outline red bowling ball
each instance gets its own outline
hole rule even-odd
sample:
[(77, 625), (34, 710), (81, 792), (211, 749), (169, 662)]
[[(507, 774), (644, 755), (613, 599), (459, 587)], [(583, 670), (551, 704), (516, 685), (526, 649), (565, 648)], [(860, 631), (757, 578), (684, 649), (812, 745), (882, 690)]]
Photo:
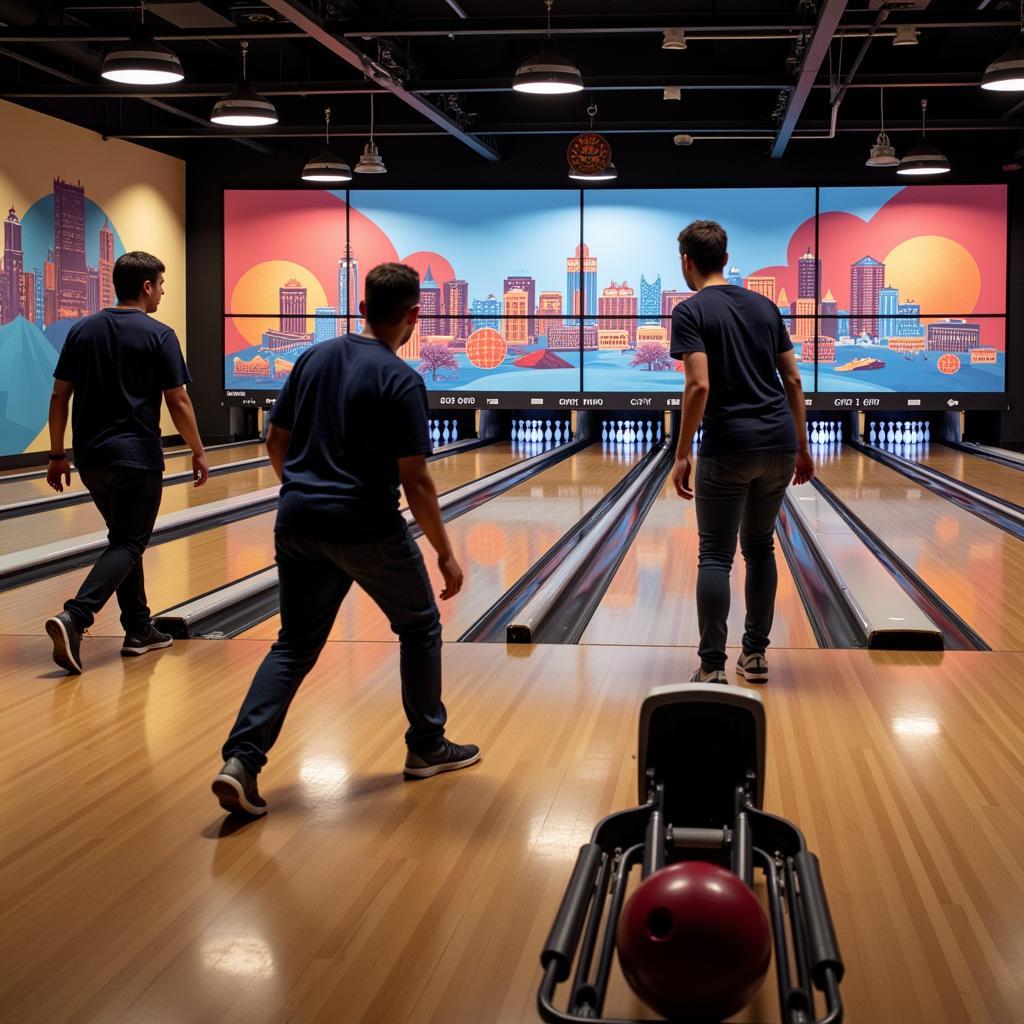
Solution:
[(648, 877), (626, 902), (617, 927), (617, 948), (623, 973), (636, 994), (651, 1008), (672, 1020), (696, 1022), (719, 1021), (737, 1012), (754, 997), (769, 969), (772, 947), (770, 927), (760, 901), (738, 876), (723, 868), (706, 862), (692, 861), (667, 866)]

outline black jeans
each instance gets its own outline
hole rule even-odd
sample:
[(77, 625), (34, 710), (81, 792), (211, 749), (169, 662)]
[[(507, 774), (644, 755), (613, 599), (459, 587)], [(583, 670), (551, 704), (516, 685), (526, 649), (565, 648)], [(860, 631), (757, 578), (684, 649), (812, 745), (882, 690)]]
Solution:
[(409, 726), (405, 736), (409, 749), (421, 754), (435, 750), (443, 736), (447, 712), (441, 700), (441, 625), (437, 607), (421, 552), (404, 527), (402, 532), (369, 544), (343, 545), (279, 530), (275, 536), (281, 619), (280, 635), (256, 673), (223, 750), (223, 758), (237, 757), (255, 774), (267, 761), (266, 755), (276, 741), (292, 699), (325, 645), (338, 611), (353, 582), (358, 583), (383, 611), (400, 641), (400, 669), (403, 703)]
[(738, 537), (746, 567), (745, 590), (746, 618), (742, 644), (744, 651), (763, 654), (769, 643), (777, 585), (777, 573), (774, 550), (774, 531), (781, 503), (795, 467), (796, 452), (769, 452), (718, 456), (700, 456), (697, 461), (695, 495), (699, 540), (699, 563), (697, 587), (698, 622), (700, 633), (699, 653), (704, 670), (724, 669), (726, 658), (727, 622), (730, 605), (730, 573)]
[(80, 469), (79, 474), (108, 528), (108, 546), (100, 556), (73, 599), (66, 601), (64, 608), (79, 629), (87, 629), (112, 594), (116, 594), (121, 613), (120, 620), (126, 632), (137, 635), (149, 630), (150, 614), (145, 591), (143, 564), (143, 554), (149, 542), (162, 497), (162, 475), (160, 471), (117, 467)]

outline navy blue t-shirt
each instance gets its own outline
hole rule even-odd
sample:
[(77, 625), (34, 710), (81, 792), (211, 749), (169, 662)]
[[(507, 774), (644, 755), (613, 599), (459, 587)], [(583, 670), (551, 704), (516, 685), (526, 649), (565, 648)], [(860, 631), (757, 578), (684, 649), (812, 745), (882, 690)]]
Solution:
[(703, 421), (704, 434), (699, 453), (712, 456), (749, 452), (794, 451), (798, 448), (796, 433), (783, 385), (777, 373), (777, 356), (794, 348), (777, 306), (767, 298), (737, 285), (707, 286), (689, 299), (676, 305), (672, 314), (671, 355), (678, 359), (691, 352), (706, 352), (708, 363), (709, 390)]
[(426, 389), (421, 375), (378, 339), (351, 333), (313, 346), (297, 360), (269, 417), (272, 424), (291, 432), (283, 473), (276, 528), (342, 544), (370, 543), (400, 531), (404, 526), (399, 510), (398, 458), (431, 453)]
[(160, 435), (160, 409), (162, 392), (191, 382), (175, 331), (134, 307), (112, 307), (83, 318), (70, 329), (52, 375), (57, 379), (73, 384), (72, 435), (75, 463), (80, 468), (126, 467), (158, 471), (165, 469)]

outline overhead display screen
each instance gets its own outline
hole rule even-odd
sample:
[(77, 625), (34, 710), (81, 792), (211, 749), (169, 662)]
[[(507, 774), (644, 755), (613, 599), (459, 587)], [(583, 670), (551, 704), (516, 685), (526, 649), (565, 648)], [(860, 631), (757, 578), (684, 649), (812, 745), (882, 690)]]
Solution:
[(1005, 186), (940, 186), (773, 189), (531, 190), (258, 190), (225, 192), (224, 385), (228, 402), (269, 405), (303, 350), (362, 325), (358, 309), (367, 270), (384, 261), (404, 261), (421, 275), (421, 320), (401, 355), (423, 375), (433, 408), (670, 408), (679, 406), (685, 375), (670, 355), (671, 309), (692, 297), (680, 267), (676, 235), (692, 220), (716, 219), (730, 235), (726, 278), (775, 302), (791, 335), (811, 408), (998, 407), (1005, 403), (1007, 194)]

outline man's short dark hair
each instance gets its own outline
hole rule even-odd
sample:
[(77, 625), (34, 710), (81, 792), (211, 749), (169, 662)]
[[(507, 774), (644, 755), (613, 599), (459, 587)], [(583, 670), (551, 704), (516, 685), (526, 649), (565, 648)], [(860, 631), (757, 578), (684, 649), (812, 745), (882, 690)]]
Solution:
[(123, 302), (137, 299), (142, 291), (146, 281), (152, 282), (155, 286), (159, 275), (165, 271), (165, 266), (157, 257), (143, 251), (134, 251), (123, 254), (116, 262), (112, 274), (114, 289), (118, 300)]
[(372, 268), (367, 275), (364, 288), (365, 314), (366, 320), (372, 324), (392, 325), (398, 323), (412, 307), (418, 304), (420, 296), (420, 277), (416, 270), (406, 265), (398, 263), (385, 263)]
[(698, 220), (689, 224), (678, 236), (680, 254), (688, 256), (701, 274), (707, 276), (721, 271), (727, 259), (728, 241), (726, 232), (718, 222), (708, 220)]

